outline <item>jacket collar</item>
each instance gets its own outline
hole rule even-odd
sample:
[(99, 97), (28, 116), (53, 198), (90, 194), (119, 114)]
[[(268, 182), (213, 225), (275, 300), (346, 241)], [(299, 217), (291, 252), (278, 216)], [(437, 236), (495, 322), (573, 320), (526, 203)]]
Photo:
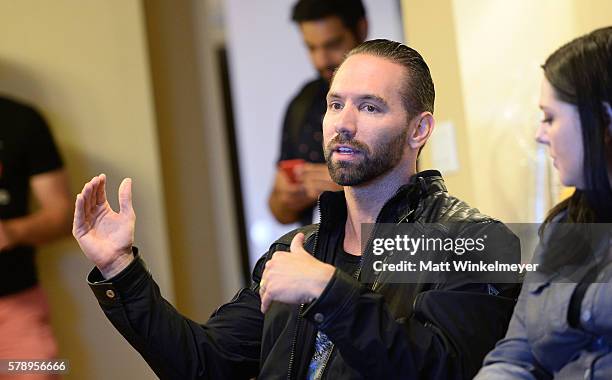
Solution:
[[(425, 170), (412, 176), (407, 184), (401, 186), (391, 198), (387, 200), (379, 213), (376, 220), (381, 223), (386, 223), (399, 222), (408, 216), (411, 212), (415, 210), (420, 200), (428, 196), (438, 192), (446, 192), (447, 190), (440, 172), (436, 170)], [(321, 228), (336, 228), (340, 225), (344, 226), (347, 216), (347, 206), (344, 191), (326, 192), (322, 193), (319, 199), (319, 206), (321, 214)]]

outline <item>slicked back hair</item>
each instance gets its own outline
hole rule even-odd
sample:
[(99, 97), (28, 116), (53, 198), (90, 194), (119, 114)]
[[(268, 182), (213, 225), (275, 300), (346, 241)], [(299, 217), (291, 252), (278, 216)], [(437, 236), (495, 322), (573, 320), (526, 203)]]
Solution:
[(348, 53), (346, 58), (359, 54), (365, 54), (379, 57), (400, 65), (404, 67), (406, 72), (405, 76), (402, 81), (401, 95), (406, 110), (410, 119), (422, 112), (434, 112), (435, 89), (429, 68), (421, 55), (415, 50), (401, 43), (384, 39), (375, 39), (363, 43), (354, 48)]

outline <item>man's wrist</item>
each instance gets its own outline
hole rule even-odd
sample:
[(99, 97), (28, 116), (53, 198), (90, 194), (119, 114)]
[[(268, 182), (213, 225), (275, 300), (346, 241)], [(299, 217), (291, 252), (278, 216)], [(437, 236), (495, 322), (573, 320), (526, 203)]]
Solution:
[(319, 275), (315, 281), (313, 281), (313, 285), (311, 289), (310, 294), (313, 299), (319, 298), (331, 280), (335, 272), (336, 268), (333, 266), (325, 263), (322, 267)]
[(114, 277), (120, 273), (126, 268), (130, 265), (130, 264), (135, 258), (132, 251), (132, 247), (130, 247), (120, 255), (111, 263), (107, 265), (102, 267), (98, 267), (103, 277), (107, 280)]

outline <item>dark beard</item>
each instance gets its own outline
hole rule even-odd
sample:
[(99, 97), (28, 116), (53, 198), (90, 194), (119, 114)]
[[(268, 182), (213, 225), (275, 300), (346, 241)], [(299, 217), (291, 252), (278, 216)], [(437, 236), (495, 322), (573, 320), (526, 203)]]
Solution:
[(321, 70), (319, 70), (319, 74), (321, 78), (325, 79), (328, 83), (328, 86), (331, 79), (332, 78), (328, 78), (324, 75), (326, 74), (329, 72), (330, 72), (332, 77), (333, 77), (333, 73), (335, 72), (338, 67), (338, 66), (331, 65)]
[[(366, 183), (386, 173), (395, 167), (401, 159), (406, 142), (409, 128), (406, 127), (399, 135), (391, 137), (375, 146), (373, 150), (369, 148), (366, 144), (354, 139), (348, 139), (341, 134), (338, 135), (331, 140), (324, 149), (324, 153), (331, 179), (336, 183), (342, 186), (354, 186)], [(341, 144), (349, 146), (354, 149), (359, 151), (363, 155), (363, 159), (357, 162), (338, 161), (334, 162), (330, 159), (333, 152), (331, 147), (337, 144)]]

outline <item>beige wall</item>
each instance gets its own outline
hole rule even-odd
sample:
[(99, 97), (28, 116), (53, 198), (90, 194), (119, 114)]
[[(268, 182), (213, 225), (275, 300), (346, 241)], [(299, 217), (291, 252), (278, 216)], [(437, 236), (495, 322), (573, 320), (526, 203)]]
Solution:
[[(436, 92), (435, 109), (434, 115), (438, 124), (444, 122), (450, 122), (455, 126), (457, 145), (457, 154), (460, 170), (452, 173), (444, 173), (447, 187), (455, 194), (470, 203), (475, 203), (473, 172), (468, 157), (471, 142), (468, 140), (465, 110), (462, 94), (462, 87), (457, 44), (455, 36), (455, 21), (450, 0), (429, 1), (425, 0), (404, 0), (402, 5), (404, 28), (407, 44), (421, 53), (430, 68)], [(419, 170), (432, 169), (431, 142), (423, 150), (419, 163)]]
[[(550, 167), (545, 149), (537, 148), (533, 137), (540, 118), (538, 103), (541, 74), (540, 66), (548, 55), (564, 43), (597, 27), (612, 24), (612, 3), (605, 0), (543, 0), (539, 1), (473, 0), (404, 0), (402, 4), (407, 41), (424, 55), (430, 66), (436, 86), (436, 119), (440, 121), (451, 120), (457, 128), (460, 170), (448, 176), (449, 189), (454, 194), (469, 201), (484, 212), (507, 221), (522, 222), (542, 220), (543, 214), (555, 202), (560, 190), (554, 170)], [(431, 166), (431, 153), (428, 148), (425, 152), (424, 166)]]
[[(21, 0), (0, 2), (0, 91), (16, 96), (39, 107), (48, 119), (67, 163), (74, 193), (78, 192), (84, 182), (97, 173), (104, 172), (108, 175), (111, 203), (116, 206), (116, 189), (122, 177), (131, 176), (134, 181), (134, 200), (138, 218), (136, 240), (165, 295), (173, 296), (173, 286), (167, 249), (168, 245), (156, 127), (154, 116), (143, 10), (139, 0), (82, 1), (78, 0)], [(42, 281), (51, 298), (53, 324), (60, 341), (60, 356), (71, 361), (72, 371), (68, 379), (138, 379), (155, 378), (144, 362), (113, 328), (103, 315), (85, 282), (85, 277), (91, 266), (84, 258), (73, 240), (68, 238), (41, 251), (39, 263)]]
[(209, 12), (204, 1), (196, 0), (173, 1), (149, 0), (145, 2), (147, 26), (163, 174), (176, 294), (176, 308), (194, 320), (205, 321), (216, 307), (230, 299), (242, 284), (239, 266), (239, 249), (231, 185), (231, 177), (222, 110), (219, 81), (216, 69), (216, 48), (219, 37), (208, 18)]

